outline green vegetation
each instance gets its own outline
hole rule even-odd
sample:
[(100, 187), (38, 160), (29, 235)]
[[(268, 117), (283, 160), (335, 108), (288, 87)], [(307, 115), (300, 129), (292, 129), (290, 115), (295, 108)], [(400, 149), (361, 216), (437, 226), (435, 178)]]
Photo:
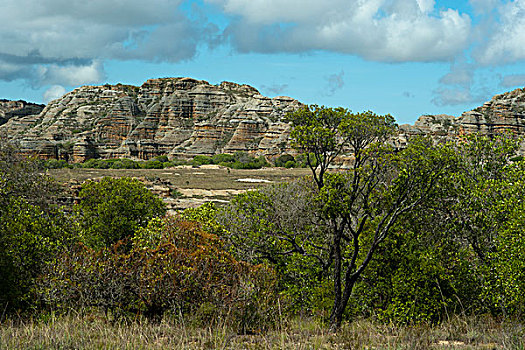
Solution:
[[(404, 149), (395, 149), (390, 141), (397, 128), (391, 116), (311, 106), (290, 114), (292, 142), (299, 155), (282, 155), (275, 160), (275, 166), (294, 167), (304, 163), (311, 170), (311, 176), (242, 193), (224, 206), (205, 205), (169, 216), (162, 201), (150, 193), (138, 180), (105, 178), (83, 183), (74, 208), (61, 208), (56, 204), (59, 188), (42, 173), (41, 162), (20, 157), (12, 146), (0, 141), (0, 322), (0, 347), (16, 347), (21, 341), (3, 334), (25, 332), (14, 323), (25, 324), (35, 335), (37, 327), (67, 327), (60, 322), (76, 322), (79, 331), (63, 330), (84, 343), (88, 317), (103, 320), (109, 330), (136, 326), (156, 339), (159, 347), (253, 347), (240, 338), (250, 335), (255, 347), (272, 348), (352, 348), (431, 348), (461, 345), (456, 348), (519, 348), (524, 346), (525, 288), (525, 203), (525, 163), (516, 156), (519, 142), (506, 134), (489, 137), (470, 135), (442, 144), (423, 137), (411, 137)], [(267, 166), (266, 160), (243, 153), (196, 156), (192, 165), (219, 164), (242, 169)], [(122, 160), (89, 160), (90, 166), (132, 168), (137, 162)], [(180, 335), (175, 341), (155, 338), (161, 325)], [(170, 162), (167, 157), (158, 157), (140, 169), (158, 169)], [(342, 154), (348, 155), (345, 169), (330, 170)], [(49, 339), (25, 341), (33, 347), (45, 347)], [(47, 163), (59, 167), (64, 162), (56, 161)], [(194, 333), (193, 343), (185, 338)]]
[[(244, 152), (237, 152), (234, 154), (219, 154), (212, 156), (198, 155), (194, 157), (192, 161), (188, 162), (177, 160), (168, 160), (167, 155), (159, 156), (147, 161), (136, 161), (124, 158), (108, 159), (90, 159), (82, 163), (69, 163), (64, 160), (60, 160), (52, 159), (42, 162), (43, 167), (49, 169), (72, 168), (78, 167), (82, 168), (105, 169), (162, 169), (172, 167), (179, 165), (186, 165), (190, 164), (194, 166), (198, 166), (210, 164), (214, 164), (236, 169), (259, 169), (270, 165), (263, 156), (257, 157), (252, 156)], [(292, 166), (288, 167), (295, 167), (295, 160)]]
[(235, 152), (233, 155), (229, 154), (218, 154), (211, 157), (207, 156), (199, 155), (195, 156), (191, 164), (194, 166), (198, 166), (202, 165), (213, 164), (224, 166), (235, 169), (259, 169), (270, 165), (263, 156), (258, 157), (254, 157), (244, 152)]
[(114, 179), (107, 177), (99, 181), (89, 181), (84, 183), (79, 193), (80, 203), (74, 208), (78, 216), (77, 220), (80, 227), (81, 234), (87, 244), (94, 247), (101, 246), (109, 246), (120, 240), (131, 237), (136, 230), (146, 226), (151, 219), (163, 216), (166, 211), (165, 204), (145, 188), (141, 182), (135, 179), (125, 178)]

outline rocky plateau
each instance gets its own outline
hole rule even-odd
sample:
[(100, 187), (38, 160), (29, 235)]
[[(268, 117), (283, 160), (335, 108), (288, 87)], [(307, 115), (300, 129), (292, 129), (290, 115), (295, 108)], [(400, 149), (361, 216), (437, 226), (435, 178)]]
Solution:
[[(189, 78), (163, 78), (149, 80), (139, 87), (122, 84), (80, 87), (45, 106), (19, 101), (0, 100), (0, 133), (17, 142), (25, 153), (48, 159), (55, 158), (75, 162), (81, 162), (91, 158), (116, 158), (149, 159), (161, 155), (167, 155), (171, 158), (190, 158), (198, 154), (208, 155), (241, 151), (272, 158), (284, 153), (294, 153), (288, 141), (290, 127), (284, 118), (286, 114), (303, 106), (300, 102), (292, 98), (281, 96), (269, 99), (250, 86), (227, 82), (216, 85)], [(495, 96), (483, 105), (458, 117), (446, 115), (423, 115), (412, 125), (401, 125), (395, 142), (401, 147), (411, 135), (428, 134), (435, 138), (451, 138), (461, 134), (477, 132), (488, 135), (507, 131), (519, 136), (525, 135), (525, 88)], [(525, 153), (525, 144), (521, 144), (521, 154)]]

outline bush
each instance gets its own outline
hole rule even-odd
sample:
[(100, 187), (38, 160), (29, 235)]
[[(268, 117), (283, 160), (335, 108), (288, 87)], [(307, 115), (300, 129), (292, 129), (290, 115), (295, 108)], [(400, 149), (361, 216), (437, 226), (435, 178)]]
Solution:
[(44, 160), (43, 166), (44, 168), (49, 169), (54, 169), (69, 168), (71, 167), (68, 162), (64, 160), (50, 159), (45, 161)]
[(236, 162), (231, 163), (230, 167), (236, 169), (259, 169), (266, 166), (270, 166), (263, 156), (256, 158), (244, 152), (236, 152), (233, 156)]
[(137, 162), (129, 159), (123, 158), (124, 159), (119, 159), (112, 163), (111, 168), (114, 169), (139, 169), (141, 165)]
[(106, 177), (99, 182), (89, 181), (83, 184), (79, 194), (80, 202), (76, 207), (79, 222), (88, 245), (95, 247), (111, 245), (117, 241), (130, 236), (140, 227), (145, 227), (152, 218), (165, 215), (166, 209), (165, 204), (157, 197), (147, 190), (141, 182), (135, 179), (127, 178), (112, 178)]
[(295, 161), (287, 161), (285, 164), (285, 168), (294, 168), (296, 165)]
[(133, 238), (131, 251), (125, 255), (122, 251), (122, 243), (97, 251), (82, 245), (62, 255), (55, 266), (51, 264), (39, 283), (39, 290), (42, 296), (51, 306), (83, 308), (95, 306), (121, 313), (142, 314), (149, 318), (158, 319), (167, 312), (178, 314), (195, 314), (204, 322), (215, 322), (228, 316), (240, 331), (246, 332), (265, 325), (275, 314), (274, 280), (272, 271), (262, 266), (256, 266), (237, 261), (223, 249), (222, 242), (218, 237), (202, 230), (199, 225), (174, 217), (152, 220), (147, 227), (139, 230)]
[(53, 260), (56, 255), (66, 246), (71, 236), (71, 227), (61, 211), (49, 209), (45, 211), (18, 198), (10, 198), (0, 211), (0, 305), (4, 310), (23, 309), (34, 304), (35, 300), (31, 296), (31, 291), (34, 285), (35, 279), (40, 273), (45, 265)]
[(82, 166), (84, 168), (105, 169), (109, 169), (111, 164), (101, 159), (89, 159), (89, 160), (83, 163)]
[(212, 160), (211, 157), (202, 155), (196, 155), (192, 161), (192, 165), (194, 166), (198, 166), (203, 165), (212, 164)]
[(166, 155), (160, 155), (162, 156), (158, 156), (153, 159), (153, 160), (158, 161), (162, 163), (165, 163), (169, 161), (168, 156)]
[(430, 243), (424, 235), (399, 230), (384, 242), (362, 279), (357, 285), (351, 304), (355, 306), (349, 311), (353, 316), (376, 317), (383, 321), (408, 324), (442, 321), (451, 315), (462, 313), (474, 313), (478, 311), (480, 290), (471, 268), (468, 254), (456, 241), (443, 239), (438, 242)]
[(286, 163), (289, 162), (294, 162), (295, 164), (295, 159), (292, 155), (286, 154), (284, 154), (275, 159), (275, 163), (274, 161), (276, 167), (285, 167)]
[(212, 157), (212, 160), (213, 164), (218, 164), (233, 163), (235, 160), (233, 155), (229, 154), (217, 154)]
[(164, 163), (161, 162), (156, 160), (152, 160), (154, 161), (146, 161), (141, 163), (141, 167), (144, 169), (163, 169), (164, 167)]

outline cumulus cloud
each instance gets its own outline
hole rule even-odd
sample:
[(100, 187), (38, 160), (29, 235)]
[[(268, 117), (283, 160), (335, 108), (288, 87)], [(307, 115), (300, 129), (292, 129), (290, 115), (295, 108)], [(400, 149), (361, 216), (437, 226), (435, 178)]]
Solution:
[(42, 85), (55, 84), (59, 84), (69, 86), (75, 86), (83, 84), (89, 84), (96, 83), (104, 79), (105, 76), (102, 64), (98, 61), (94, 61), (87, 65), (65, 65), (63, 66), (55, 64), (44, 66), (40, 66), (38, 69), (37, 81)]
[(523, 60), (525, 59), (525, 1), (521, 0), (516, 0), (503, 4), (498, 7), (498, 14), (492, 21), (491, 31), (488, 33), (488, 38), (474, 53), (475, 57), (481, 64), (490, 65), (501, 64)]
[(486, 88), (480, 87), (475, 89), (471, 87), (445, 87), (441, 86), (433, 91), (434, 97), (431, 102), (437, 106), (453, 106), (458, 105), (478, 103), (482, 103), (488, 100), (491, 94)]
[(183, 0), (130, 0), (124, 1), (114, 0), (67, 1), (65, 0), (3, 0), (0, 16), (0, 79), (5, 80), (26, 79), (32, 86), (53, 85), (77, 85), (98, 82), (104, 78), (102, 61), (106, 59), (162, 61), (176, 62), (194, 57), (197, 46), (218, 30), (212, 25), (208, 25), (203, 18), (192, 20), (182, 14), (179, 7)]
[(469, 1), (472, 7), (477, 14), (486, 14), (491, 12), (497, 8), (501, 1), (497, 0), (471, 0)]
[(438, 106), (459, 105), (469, 103), (471, 103), (474, 99), (469, 89), (463, 88), (448, 88), (440, 87), (434, 91), (435, 96), (431, 102)]
[(507, 75), (503, 77), (502, 78), (500, 84), (501, 86), (506, 88), (519, 87), (525, 87), (525, 74), (515, 74), (511, 75)]
[(43, 95), (43, 99), (46, 104), (51, 101), (57, 99), (61, 97), (66, 93), (66, 89), (62, 86), (58, 85), (52, 85), (50, 88), (45, 91)]
[(220, 5), (226, 13), (231, 14), (234, 19), (230, 24), (225, 33), (234, 47), (243, 52), (298, 52), (318, 50), (326, 50), (357, 55), (371, 60), (391, 62), (448, 60), (464, 50), (468, 46), (471, 29), (471, 21), (469, 16), (452, 9), (436, 12), (434, 0), (379, 0), (361, 1), (335, 0), (329, 1), (307, 0), (205, 0), (208, 2)]
[(342, 69), (340, 73), (334, 74), (329, 75), (325, 78), (327, 82), (327, 86), (326, 93), (329, 97), (330, 96), (334, 95), (336, 91), (340, 90), (344, 85), (344, 72)]

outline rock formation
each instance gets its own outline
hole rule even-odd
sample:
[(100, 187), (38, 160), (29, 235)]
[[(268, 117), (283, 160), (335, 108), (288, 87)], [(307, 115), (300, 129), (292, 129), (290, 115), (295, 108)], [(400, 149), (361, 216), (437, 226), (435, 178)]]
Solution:
[[(239, 151), (272, 158), (284, 153), (292, 153), (288, 140), (290, 126), (283, 120), (286, 113), (300, 108), (303, 104), (290, 97), (265, 98), (254, 87), (227, 82), (215, 85), (189, 78), (150, 79), (140, 87), (119, 84), (81, 87), (50, 103), (45, 107), (20, 101), (0, 100), (0, 132), (18, 141), (25, 153), (38, 155), (43, 158), (55, 158), (78, 162), (93, 158), (119, 158), (148, 159), (161, 155), (167, 155), (172, 158), (189, 158), (199, 154), (233, 153)], [(461, 133), (479, 132), (489, 135), (506, 130), (521, 136), (525, 134), (525, 88), (498, 95), (482, 106), (456, 117), (445, 115), (422, 115), (413, 125), (401, 125), (399, 136), (395, 141), (401, 148), (408, 137), (420, 134), (428, 134), (437, 139), (445, 139), (454, 137)], [(520, 152), (525, 155), (525, 143)]]
[[(495, 96), (489, 101), (471, 111), (465, 112), (457, 118), (449, 115), (425, 115), (420, 117), (413, 126), (406, 124), (400, 126), (400, 132), (399, 139), (401, 143), (405, 142), (407, 137), (419, 134), (428, 134), (437, 139), (449, 139), (461, 134), (478, 133), (491, 136), (499, 133), (506, 132), (522, 137), (525, 136), (525, 88), (521, 88)], [(520, 154), (525, 154), (525, 142), (521, 142)]]
[(287, 140), (290, 126), (282, 120), (287, 113), (300, 107), (301, 103), (289, 97), (268, 98), (263, 96), (252, 86), (224, 82), (217, 86), (189, 78), (148, 79), (141, 87), (123, 85), (83, 86), (48, 104), (41, 113), (13, 118), (1, 127), (10, 137), (19, 141), (22, 148), (26, 153), (36, 154), (43, 158), (55, 158), (78, 162), (91, 158), (110, 158), (125, 157), (139, 159), (149, 159), (159, 155), (168, 155), (172, 157), (190, 157), (197, 154), (231, 153), (241, 151), (273, 157), (289, 150)]
[(10, 119), (14, 117), (22, 117), (30, 115), (35, 115), (40, 113), (44, 109), (45, 105), (30, 103), (21, 100), (17, 101), (13, 101), (2, 99), (0, 101), (0, 126), (6, 123)]

